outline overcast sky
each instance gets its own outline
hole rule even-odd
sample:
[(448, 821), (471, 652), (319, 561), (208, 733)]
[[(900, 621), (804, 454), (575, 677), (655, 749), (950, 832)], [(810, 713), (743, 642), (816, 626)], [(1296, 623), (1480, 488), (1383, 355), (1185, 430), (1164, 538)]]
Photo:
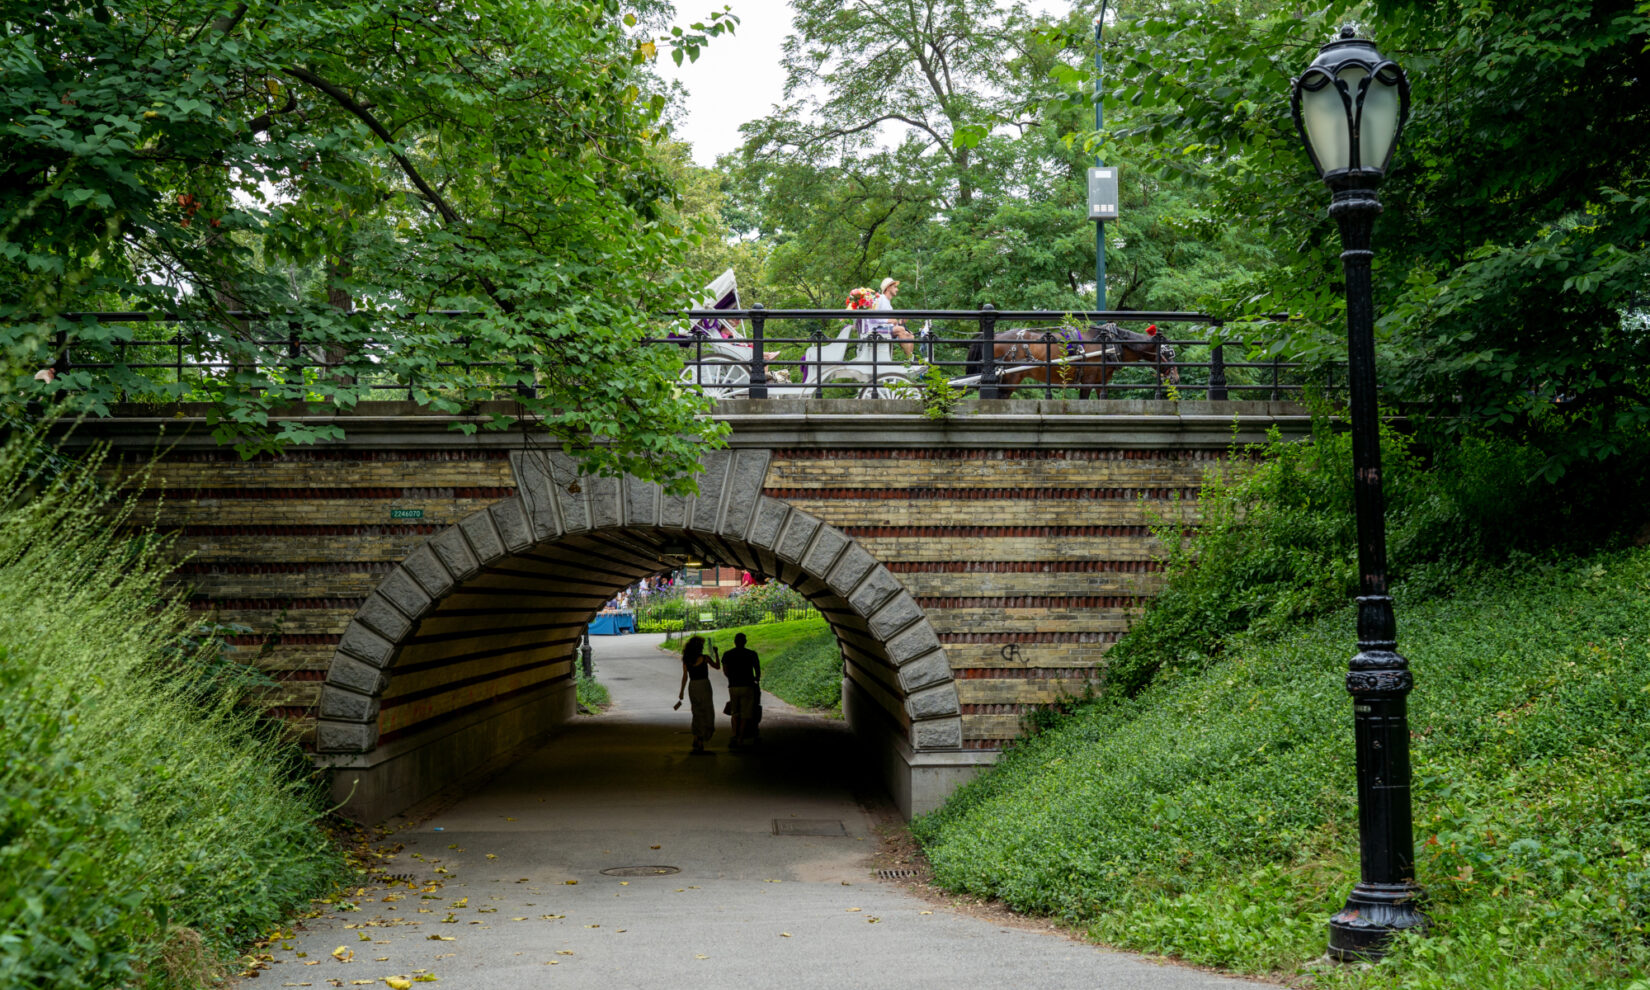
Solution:
[[(678, 69), (662, 48), (658, 67), (666, 80), (679, 79), (688, 90), (685, 119), (678, 129), (678, 136), (692, 145), (694, 161), (703, 166), (712, 166), (717, 156), (736, 149), (740, 141), (739, 124), (768, 115), (782, 96), (785, 75), (780, 64), (783, 40), (790, 31), (792, 10), (787, 0), (676, 0), (681, 27), (705, 19), (725, 2), (741, 20), (735, 35), (715, 38), (697, 64), (685, 61)], [(1028, 6), (1039, 12), (1066, 11), (1072, 4), (1059, 0), (1036, 0)]]

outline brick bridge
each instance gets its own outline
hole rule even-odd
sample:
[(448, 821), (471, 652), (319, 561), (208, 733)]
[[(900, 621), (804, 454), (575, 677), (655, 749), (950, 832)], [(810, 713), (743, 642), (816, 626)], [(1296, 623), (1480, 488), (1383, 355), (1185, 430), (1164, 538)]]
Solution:
[(567, 457), (538, 448), (531, 433), (456, 433), (453, 418), (394, 403), (369, 404), (339, 416), (348, 439), (247, 461), (214, 445), (191, 409), (122, 416), (83, 426), (75, 442), (97, 437), (136, 457), (164, 447), (147, 484), (163, 526), (178, 530), (193, 608), (252, 631), (229, 640), (280, 683), (267, 697), (271, 713), (291, 723), (358, 818), (386, 818), (451, 781), (550, 735), (574, 712), (573, 674), (581, 628), (619, 588), (669, 569), (660, 547), (682, 539), (799, 589), (828, 619), (845, 655), (844, 714), (905, 814), (927, 811), (1019, 734), (1024, 712), (1077, 693), (1104, 675), (1104, 653), (1159, 584), (1151, 519), (1192, 513), (1202, 473), (1223, 463), (1230, 443), (1305, 432), (1305, 411), (1287, 403), (984, 400), (964, 403), (945, 421), (927, 420), (915, 402), (771, 399), (720, 402), (715, 414), (733, 427), (727, 449), (705, 452), (698, 496), (675, 498), (642, 481), (580, 477)]

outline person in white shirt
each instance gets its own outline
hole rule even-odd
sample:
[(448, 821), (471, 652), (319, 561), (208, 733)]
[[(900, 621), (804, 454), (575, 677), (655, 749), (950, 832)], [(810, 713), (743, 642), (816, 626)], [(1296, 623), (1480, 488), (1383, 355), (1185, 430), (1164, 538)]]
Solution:
[[(889, 335), (901, 341), (908, 360), (913, 356), (913, 335), (907, 330), (903, 319), (879, 319), (873, 322), (871, 332)], [(900, 283), (892, 277), (887, 277), (882, 280), (879, 292), (874, 300), (873, 311), (893, 311), (892, 299), (898, 294)]]

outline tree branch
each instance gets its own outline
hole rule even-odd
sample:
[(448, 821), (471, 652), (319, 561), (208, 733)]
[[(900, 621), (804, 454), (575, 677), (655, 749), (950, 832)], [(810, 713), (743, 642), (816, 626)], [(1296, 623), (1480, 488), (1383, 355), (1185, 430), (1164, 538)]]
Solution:
[[(394, 148), (395, 141), (388, 129), (365, 107), (342, 89), (300, 66), (284, 66), (282, 71), (322, 92), (344, 109), (359, 119), (384, 142), (386, 149), (400, 166), (405, 175), (425, 197), (447, 223), (456, 227), (465, 226), (462, 217), (423, 177), (412, 163)], [(487, 294), (506, 313), (513, 313), (515, 306), (501, 297), (495, 284), (486, 275), (476, 274), (477, 282)]]

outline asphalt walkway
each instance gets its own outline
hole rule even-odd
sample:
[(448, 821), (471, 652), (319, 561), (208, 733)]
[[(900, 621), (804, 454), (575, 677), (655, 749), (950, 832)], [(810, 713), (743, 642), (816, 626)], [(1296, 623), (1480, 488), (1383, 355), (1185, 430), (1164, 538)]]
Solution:
[[(876, 825), (891, 816), (885, 797), (870, 783), (843, 724), (803, 714), (764, 694), (763, 745), (754, 753), (728, 752), (728, 719), (720, 717), (710, 756), (691, 756), (687, 705), (672, 711), (681, 668), (654, 636), (596, 637), (596, 676), (612, 691), (614, 706), (600, 717), (580, 717), (547, 745), (396, 836), (406, 847), (386, 868), (414, 882), (368, 887), (356, 906), (312, 921), (274, 952), (275, 964), (246, 986), (397, 986), (421, 976), (448, 990), (517, 990), (542, 987), (735, 988), (1109, 988), (1151, 990), (1261, 986), (1085, 945), (1066, 937), (1002, 925), (927, 901), (875, 876)], [(718, 708), (726, 697), (726, 685), (713, 673)]]

